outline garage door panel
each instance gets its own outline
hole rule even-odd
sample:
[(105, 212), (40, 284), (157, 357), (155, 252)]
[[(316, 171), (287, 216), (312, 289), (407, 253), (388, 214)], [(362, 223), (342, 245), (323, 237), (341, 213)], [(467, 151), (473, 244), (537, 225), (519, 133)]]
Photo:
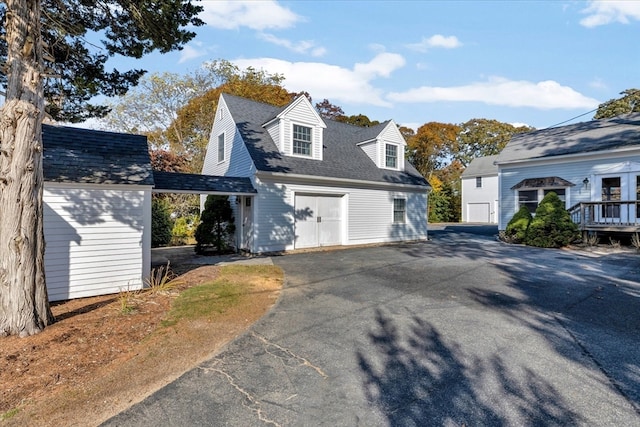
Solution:
[(468, 203), (468, 217), (467, 222), (490, 223), (490, 203)]
[(342, 211), (342, 196), (295, 195), (295, 213), (296, 227), (295, 248), (301, 248), (316, 247), (320, 246), (337, 245), (342, 243), (341, 235), (342, 225), (341, 219)]

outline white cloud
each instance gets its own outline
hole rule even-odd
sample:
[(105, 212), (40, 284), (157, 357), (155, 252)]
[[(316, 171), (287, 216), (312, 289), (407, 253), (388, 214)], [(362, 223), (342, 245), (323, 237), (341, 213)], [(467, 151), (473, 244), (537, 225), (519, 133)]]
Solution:
[(428, 38), (424, 37), (422, 39), (419, 43), (405, 45), (409, 48), (421, 52), (425, 52), (432, 48), (442, 48), (451, 49), (461, 47), (462, 43), (458, 39), (456, 36), (445, 36), (437, 34)]
[(425, 86), (403, 92), (396, 92), (388, 94), (388, 100), (406, 103), (447, 102), (479, 102), (491, 105), (514, 107), (527, 107), (545, 110), (550, 109), (590, 109), (599, 106), (599, 101), (585, 96), (571, 88), (550, 80), (538, 82), (520, 81), (514, 81), (499, 77), (493, 77), (483, 82), (477, 82), (462, 86), (448, 87), (435, 87)]
[(177, 63), (181, 64), (190, 61), (190, 60), (204, 56), (207, 54), (207, 49), (202, 47), (204, 45), (199, 42), (194, 42), (185, 46), (180, 52), (180, 57)]
[(617, 22), (625, 24), (629, 23), (629, 19), (636, 20), (640, 20), (640, 2), (636, 1), (626, 1), (598, 0), (596, 1), (590, 1), (588, 6), (581, 12), (589, 15), (580, 21), (580, 24), (589, 28), (609, 24), (613, 22)]
[(257, 69), (262, 69), (273, 74), (280, 74), (285, 77), (284, 86), (291, 92), (306, 91), (316, 100), (328, 99), (334, 103), (349, 103), (387, 107), (392, 106), (389, 102), (384, 100), (382, 96), (382, 90), (375, 88), (370, 81), (379, 77), (389, 77), (392, 72), (404, 65), (404, 60), (400, 55), (388, 53), (377, 54), (369, 63), (358, 63), (351, 69), (329, 64), (316, 62), (292, 62), (271, 58), (240, 59), (231, 61), (243, 70), (250, 66)]
[(220, 29), (237, 29), (241, 27), (247, 27), (254, 30), (277, 29), (289, 28), (303, 19), (290, 10), (279, 5), (276, 1), (270, 0), (256, 1), (234, 0), (219, 0), (215, 1), (205, 1), (199, 4), (205, 9), (198, 16), (208, 25)]
[(304, 54), (309, 54), (315, 57), (323, 56), (326, 52), (325, 48), (318, 46), (312, 41), (305, 41), (293, 42), (287, 39), (279, 38), (274, 35), (266, 33), (259, 33), (259, 38), (273, 44), (284, 47), (293, 52)]

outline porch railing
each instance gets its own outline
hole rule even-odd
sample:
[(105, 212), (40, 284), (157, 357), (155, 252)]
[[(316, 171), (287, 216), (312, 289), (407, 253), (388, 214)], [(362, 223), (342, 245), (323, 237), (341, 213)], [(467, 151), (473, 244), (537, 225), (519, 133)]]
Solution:
[(568, 209), (574, 223), (578, 224), (581, 230), (587, 231), (592, 230), (632, 232), (640, 231), (640, 201), (621, 201), (604, 201), (580, 202)]

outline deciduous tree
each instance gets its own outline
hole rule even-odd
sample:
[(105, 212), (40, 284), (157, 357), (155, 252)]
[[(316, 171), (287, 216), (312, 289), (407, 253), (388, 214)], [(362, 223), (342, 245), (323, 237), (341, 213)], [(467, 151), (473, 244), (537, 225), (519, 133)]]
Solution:
[(601, 104), (599, 106), (594, 116), (594, 119), (602, 119), (615, 117), (624, 114), (640, 112), (640, 90), (631, 88), (621, 92), (622, 97), (616, 99), (612, 99)]
[[(42, 145), (41, 126), (45, 111), (54, 119), (77, 121), (106, 114), (106, 108), (91, 104), (88, 100), (100, 93), (111, 95), (123, 93), (142, 76), (143, 70), (106, 72), (105, 61), (116, 54), (138, 58), (152, 51), (167, 52), (179, 48), (194, 37), (195, 33), (184, 29), (188, 24), (199, 25), (204, 23), (196, 17), (202, 8), (186, 0), (143, 0), (134, 2), (129, 0), (94, 1), (70, 0), (7, 0), (0, 4), (0, 17), (3, 21), (0, 40), (0, 55), (6, 69), (1, 81), (6, 90), (5, 103), (0, 110), (0, 256), (0, 335), (12, 334), (26, 336), (37, 333), (53, 321), (48, 302), (44, 269), (43, 193)], [(100, 33), (102, 46), (94, 53), (87, 48), (87, 40), (92, 32)]]
[(475, 158), (499, 154), (509, 141), (514, 134), (531, 131), (532, 128), (525, 126), (516, 127), (510, 124), (488, 119), (472, 119), (460, 125), (460, 129), (458, 137), (458, 141), (454, 156), (465, 167)]

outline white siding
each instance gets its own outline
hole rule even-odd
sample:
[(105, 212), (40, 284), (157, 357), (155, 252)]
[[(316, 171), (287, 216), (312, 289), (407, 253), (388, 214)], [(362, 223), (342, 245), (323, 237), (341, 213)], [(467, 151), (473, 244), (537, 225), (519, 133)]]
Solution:
[[(290, 250), (294, 249), (295, 231), (294, 210), (295, 194), (328, 195), (343, 196), (342, 233), (342, 245), (348, 245), (425, 239), (427, 235), (427, 195), (425, 191), (414, 192), (405, 190), (395, 191), (379, 187), (367, 189), (342, 186), (337, 184), (334, 186), (310, 181), (306, 184), (300, 181), (290, 180), (286, 183), (277, 183), (268, 178), (255, 183), (259, 193), (256, 199), (254, 225), (255, 238), (253, 252), (264, 252)], [(393, 198), (406, 198), (407, 220), (405, 224), (393, 224)]]
[[(255, 167), (252, 161), (245, 145), (236, 127), (232, 117), (222, 97), (221, 96), (217, 110), (223, 109), (225, 113), (220, 120), (220, 114), (216, 114), (205, 157), (203, 168), (203, 174), (221, 176), (248, 177), (252, 176), (255, 171)], [(225, 162), (217, 163), (217, 147), (218, 137), (221, 133), (225, 133)]]
[(378, 136), (378, 146), (380, 163), (379, 161), (379, 167), (385, 167), (386, 153), (385, 149), (387, 143), (393, 144), (398, 146), (397, 160), (398, 162), (397, 170), (404, 170), (404, 155), (406, 143), (396, 125), (392, 120)]
[(111, 188), (103, 189), (99, 187), (71, 188), (66, 186), (45, 185), (44, 200), (45, 205), (44, 226), (46, 246), (45, 255), (45, 270), (49, 297), (51, 301), (114, 293), (128, 289), (134, 290), (142, 288), (144, 277), (148, 272), (148, 239), (144, 232), (150, 212), (150, 189), (126, 190)]
[(364, 144), (359, 145), (359, 146), (376, 165), (376, 166), (380, 167), (379, 159), (378, 154), (378, 145), (376, 141), (372, 141)]
[(287, 152), (286, 151), (283, 145), (283, 141), (280, 137), (282, 132), (281, 125), (281, 121), (276, 121), (269, 124), (266, 128), (267, 131), (278, 148), (281, 153)]
[[(595, 158), (588, 160), (551, 159), (546, 163), (515, 167), (511, 165), (499, 165), (499, 172), (500, 211), (499, 220), (499, 229), (504, 230), (518, 208), (516, 190), (510, 189), (524, 179), (544, 177), (557, 176), (571, 182), (576, 185), (566, 190), (566, 207), (568, 208), (580, 202), (598, 200), (599, 194), (594, 194), (594, 176), (605, 173), (611, 168), (623, 161), (640, 162), (640, 156), (623, 156), (625, 157), (601, 158)], [(585, 178), (589, 178), (590, 184), (586, 186), (582, 183)]]
[(469, 213), (474, 207), (473, 205), (480, 203), (489, 203), (489, 217), (488, 222), (497, 223), (498, 219), (497, 205), (498, 197), (498, 176), (481, 176), (482, 180), (482, 188), (476, 188), (476, 176), (463, 178), (461, 187), (462, 191), (462, 222), (470, 222)]

